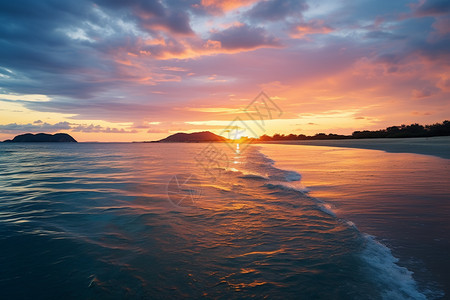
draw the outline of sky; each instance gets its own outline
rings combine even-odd
[[[210,131],[221,134],[237,118],[252,127],[244,110],[263,90],[280,109],[255,135],[281,133],[307,134],[324,133],[351,134],[354,130],[384,128],[388,126],[413,123],[430,124],[450,119],[450,0],[373,1],[363,0],[296,0],[183,0],[152,1],[140,0],[26,0],[8,1],[0,1],[0,141],[26,132],[69,133],[79,141],[110,141],[121,142],[155,140],[176,132]]]

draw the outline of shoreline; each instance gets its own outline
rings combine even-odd
[[[445,159],[450,159],[450,136],[440,136],[438,137],[399,138],[383,138],[361,139],[311,140],[286,140],[258,142],[253,142],[250,144],[258,145],[271,144],[313,146],[338,147],[360,149],[385,151],[391,153],[408,153],[433,156]],[[76,144],[161,144],[159,142],[90,142],[77,142]],[[186,143],[190,144],[207,143],[226,143],[224,142],[212,142],[201,141],[197,142],[167,142],[162,144],[171,144]],[[0,143],[1,144],[9,145],[14,144],[49,144],[44,142],[32,143],[28,142],[16,143]],[[69,143],[51,143],[50,144],[67,144]]]
[[[281,141],[276,141],[260,142],[256,144],[281,144],[292,145],[315,146],[337,147],[375,150],[379,150],[392,153],[409,153],[434,156],[446,159],[450,159],[450,136],[444,136],[442,137],[431,137],[409,138],[388,138],[366,139],[325,140],[303,140]]]
[[[431,295],[450,294],[448,283],[448,264],[445,264],[445,250],[448,244],[446,236],[448,229],[448,203],[443,201],[448,193],[445,187],[444,180],[448,181],[448,163],[433,155],[410,156],[411,151],[404,151],[403,155],[399,153],[394,155],[384,151],[363,151],[372,149],[346,145],[339,149],[330,149],[328,145],[321,143],[320,147],[295,147],[300,143],[275,143],[261,144],[261,152],[274,161],[274,166],[284,170],[291,170],[301,174],[302,178],[298,185],[292,184],[300,190],[307,189],[309,195],[330,206],[324,206],[338,217],[349,221],[357,227],[360,232],[373,236],[391,252],[399,261],[398,266],[406,268],[414,273],[413,277],[422,291],[429,290]],[[450,140],[428,142],[428,147],[441,143],[449,144]],[[424,143],[418,140],[407,143],[411,144]],[[411,263],[411,258],[417,259],[415,263]]]

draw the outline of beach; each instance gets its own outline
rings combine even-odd
[[[411,138],[390,138],[368,139],[356,139],[334,140],[309,140],[287,141],[278,141],[264,142],[270,144],[287,144],[321,146],[354,148],[380,150],[395,153],[414,153],[426,155],[433,155],[443,158],[450,159],[450,137],[447,136],[443,137]]]

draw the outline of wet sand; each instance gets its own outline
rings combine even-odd
[[[416,138],[393,138],[371,139],[330,140],[309,140],[287,141],[281,141],[265,142],[268,144],[274,144],[305,145],[317,146],[340,147],[365,149],[380,150],[393,153],[413,153],[427,155],[431,155],[447,159],[450,159],[450,137],[446,136],[444,137]]]

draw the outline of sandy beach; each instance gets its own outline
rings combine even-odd
[[[288,141],[281,141],[265,142],[268,144],[280,144],[322,146],[335,147],[340,147],[366,149],[379,150],[395,153],[413,153],[427,155],[431,155],[447,159],[450,159],[450,137],[447,136],[443,137],[415,138],[402,138],[390,139],[386,138],[376,139],[362,139],[340,140],[310,140]]]

